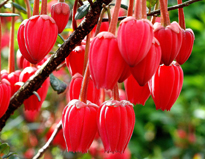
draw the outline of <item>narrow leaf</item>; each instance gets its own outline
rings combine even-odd
[[[6,155],[2,156],[2,159],[6,159],[12,156],[18,154],[14,152],[10,152]]]
[[[75,15],[75,20],[82,19],[88,12],[90,5],[88,2],[87,4],[85,4],[78,8],[77,13]]]
[[[55,92],[56,90],[57,92],[57,94],[59,94],[63,92],[64,92],[67,87],[67,84],[64,82],[55,77],[53,74],[49,74],[51,75],[49,76],[50,78],[50,82],[51,86]]]
[[[19,16],[19,14],[11,13],[0,13],[0,17],[8,17]]]
[[[61,34],[58,34],[58,35],[62,41],[63,43],[65,41],[63,37],[62,38]]]
[[[14,2],[12,2],[12,4],[15,8],[21,12],[25,13],[26,15],[27,11],[25,8]]]
[[[39,95],[36,91],[31,92],[37,97],[39,102],[41,102],[41,99]]]
[[[9,145],[6,143],[4,143],[0,145],[0,153],[4,154],[8,154],[10,149]]]

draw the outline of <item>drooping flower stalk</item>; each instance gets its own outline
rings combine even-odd
[[[43,14],[47,14],[47,0],[42,0],[41,9],[41,16]]]
[[[147,19],[147,13],[146,9],[147,9],[146,5],[146,1],[144,0],[142,0],[142,17],[143,19]]]
[[[116,3],[114,8],[114,12],[113,12],[111,21],[108,31],[114,34],[115,36],[116,27],[117,25],[119,12],[121,4],[121,0],[116,0]]]
[[[84,67],[86,63],[86,68],[83,79],[81,87],[80,95],[79,96],[79,100],[85,103],[87,103],[87,95],[89,80],[90,76],[89,63],[87,62],[88,60],[88,56],[90,45],[90,38],[91,34],[90,36],[91,33],[89,33],[86,40],[85,56],[84,65]]]
[[[103,5],[103,10],[102,8],[101,12],[97,25],[96,30],[94,36],[95,37],[100,31],[100,29],[103,17],[106,10],[105,7],[105,5]]]
[[[116,83],[114,87],[113,92],[112,90],[114,100],[118,100],[119,102],[120,98],[119,97],[118,84]]]
[[[101,93],[100,100],[102,104],[105,100],[105,89],[101,88],[100,91],[100,95]]]
[[[73,31],[75,31],[77,27],[77,23],[75,19],[75,15],[77,11],[78,1],[79,0],[75,0],[73,7],[72,18],[72,25]]]
[[[160,6],[161,16],[162,14],[161,22],[164,27],[168,26],[170,24],[170,20],[168,11],[167,6],[167,0],[160,0]]]
[[[84,75],[82,84],[80,93],[79,100],[85,103],[88,103],[86,102],[87,100],[87,93],[89,81],[90,75],[89,66],[88,62],[87,64],[86,71]]]
[[[135,17],[137,20],[142,19],[142,0],[136,0],[135,5],[134,13]]]
[[[27,12],[28,19],[29,19],[31,15],[31,11],[30,4],[29,0],[24,0],[25,4],[26,4]]]
[[[156,20],[156,16],[152,16],[151,21],[152,24],[154,24]],[[156,4],[155,5],[154,10],[157,10],[159,7],[159,0],[158,0]]]
[[[9,47],[9,56],[8,63],[8,67],[9,75],[10,73],[15,71],[15,64],[14,49],[14,29],[15,29],[14,25],[15,21],[15,17],[12,17],[11,22],[10,38]],[[12,7],[12,13],[16,12],[15,11],[15,7],[13,5]],[[14,3],[14,0],[13,1]]]
[[[33,13],[33,15],[39,15],[39,0],[34,0]]]
[[[86,69],[88,59],[88,55],[90,46],[90,40],[91,34],[90,32],[87,36],[86,40],[86,44],[85,51],[84,60],[83,73],[83,75]]]
[[[0,72],[1,70],[1,16],[0,18]],[[0,84],[1,82],[1,72],[0,74]]]
[[[129,0],[128,11],[127,17],[128,16],[132,16],[133,14],[133,12],[134,0]]]
[[[179,8],[178,10],[179,20],[179,24],[181,27],[181,28],[185,30],[186,29],[185,20],[183,8]],[[178,0],[178,4],[181,4],[182,2],[182,0]]]

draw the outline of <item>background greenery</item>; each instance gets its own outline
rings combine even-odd
[[[144,158],[151,159],[167,159],[171,158],[176,159],[203,159],[205,156],[205,5],[204,1],[201,1],[184,8],[187,28],[191,28],[195,34],[195,40],[192,54],[188,61],[184,64],[182,66],[184,73],[184,81],[182,91],[177,101],[169,112],[166,111],[156,110],[153,101],[150,96],[144,107],[141,105],[137,105],[134,107],[136,116],[136,122],[133,135],[129,144],[129,148],[132,154],[131,159],[138,159]],[[25,153],[35,154],[40,147],[46,142],[45,135],[50,127],[56,120],[60,118],[63,107],[67,104],[66,97],[66,93],[58,95],[52,90],[50,88],[47,97],[37,118],[34,122],[29,122],[24,113],[23,106],[14,113],[1,133],[1,143],[7,143],[10,147],[10,152],[14,152],[18,154],[9,158],[25,158]],[[78,154],[68,153],[55,146],[51,146],[44,157],[48,159],[53,158],[59,159],[66,158],[91,158],[91,156],[87,154],[86,155]],[[68,84],[70,80],[70,76],[68,72],[67,68],[62,68],[58,73],[54,74]],[[8,45],[2,51],[2,68],[7,70]],[[23,19],[27,19],[26,14],[20,12],[20,17],[16,18],[15,29],[15,37],[17,34],[17,30]],[[10,28],[10,21],[8,18],[3,25],[3,33],[8,33]],[[177,10],[169,12],[171,21],[178,21],[177,14]],[[9,6],[6,6],[9,8],[1,8],[0,12],[11,12]],[[25,7],[23,0],[16,0],[15,2],[24,7]],[[169,5],[176,5],[176,0],[169,0]],[[15,40],[15,53],[18,49],[17,40]],[[63,36],[66,37],[69,33],[69,32],[64,31]],[[59,40],[53,51],[57,50],[57,44],[63,42]],[[73,1],[67,1],[72,8]],[[70,22],[67,28],[68,31],[70,27]]]

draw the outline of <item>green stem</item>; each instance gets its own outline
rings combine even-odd
[[[58,0],[58,2],[65,2],[65,0]]]
[[[121,5],[121,0],[116,0],[116,5],[115,3],[114,11],[112,16],[111,23],[110,23],[108,31],[114,34],[115,36],[115,33],[117,25],[119,12]]]
[[[132,16],[133,14],[134,0],[129,0],[128,12],[127,16]]]
[[[181,27],[181,28],[185,30],[186,29],[185,20],[183,8],[179,8],[178,10],[179,24]],[[178,0],[178,4],[181,4],[182,2],[182,0]]]
[[[170,20],[168,11],[167,6],[167,0],[160,0],[160,6],[161,16],[162,14],[161,22],[164,27],[168,26],[170,24]]]
[[[47,0],[42,0],[41,9],[41,16],[43,14],[47,14]]]
[[[134,13],[135,17],[137,20],[142,19],[142,0],[136,0],[135,5]]]
[[[9,50],[9,59],[8,63],[9,63],[8,65],[9,69],[8,67],[9,75],[10,73],[15,71],[15,64],[14,49],[14,29],[15,29],[14,25],[15,21],[15,17],[12,17],[11,22],[11,28],[10,35]],[[12,9],[12,13],[15,13],[15,8],[13,5]],[[14,3],[14,0],[13,1]]]

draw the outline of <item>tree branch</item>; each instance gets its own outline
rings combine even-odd
[[[193,3],[200,1],[203,1],[201,0],[189,0],[181,4],[172,6],[170,7],[168,7],[168,11],[174,10],[179,8],[183,8],[188,6]],[[147,16],[155,16],[160,15],[160,10],[159,9],[154,11],[153,11],[147,14]],[[127,17],[125,16],[121,17],[119,17],[118,20],[122,20]],[[103,22],[108,21],[108,18],[103,18],[102,22],[103,20]]]
[[[112,1],[110,0],[97,0],[93,5],[93,6],[90,10],[86,16],[84,20],[78,27],[61,46],[56,52],[56,53],[51,56],[32,77],[30,77],[28,81],[11,97],[9,107],[8,109],[2,118],[0,118],[0,131],[2,130],[5,125],[6,122],[14,111],[20,107],[24,100],[31,96],[33,91],[34,91],[38,90],[49,75],[51,73],[61,64],[70,53],[84,38],[94,27],[97,23],[102,7],[103,2],[107,5]]]
[[[6,0],[1,3],[0,4],[0,8],[4,6],[9,0]]]
[[[60,121],[57,125],[48,141],[46,143],[42,148],[38,150],[38,153],[32,158],[35,159],[39,159],[50,146],[52,142],[57,134],[62,128],[62,121]]]

